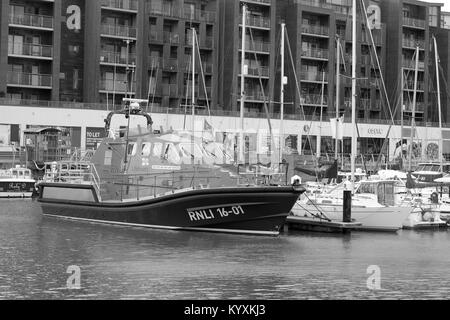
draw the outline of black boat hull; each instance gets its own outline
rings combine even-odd
[[[138,201],[108,202],[98,202],[93,187],[89,185],[83,185],[44,183],[40,185],[41,190],[39,199],[44,215],[94,222],[133,226],[182,230],[223,232],[270,235],[278,235],[299,195],[304,192],[304,188],[282,187],[244,187],[190,190],[175,193],[153,198],[142,199]],[[72,199],[77,192],[84,195],[84,201],[64,199],[63,195],[72,194]],[[92,192],[92,197],[86,197],[86,191]],[[52,187],[59,192],[53,193]]]

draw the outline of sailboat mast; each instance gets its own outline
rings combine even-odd
[[[442,137],[442,121],[441,104],[440,87],[439,70],[438,66],[439,60],[437,49],[437,45],[435,36],[433,36],[434,47],[435,51],[435,59],[436,77],[437,95],[438,105],[439,127],[440,136],[439,139],[439,154],[438,154],[440,162],[440,169],[442,173],[443,171],[443,153],[442,146],[443,148]]]
[[[340,39],[338,35],[337,40],[336,47],[337,51],[336,56],[337,54],[336,73],[336,127],[335,138],[336,136],[335,143],[335,158],[337,161],[338,157],[338,147],[339,141],[337,135],[338,128],[337,124],[337,120],[339,117],[339,101],[340,97],[339,93],[340,89]]]
[[[403,162],[403,135],[404,109],[403,105],[404,105],[403,95],[404,85],[404,71],[402,66],[401,71],[401,79],[400,92],[401,116],[401,141],[400,139],[401,147],[401,166],[400,170],[403,170],[404,167]]]
[[[320,119],[319,130],[318,143],[318,147],[317,158],[320,159],[321,155],[321,141],[322,129],[323,111],[324,90],[325,76],[325,72],[323,69],[322,74],[322,83],[321,92],[320,111]]]
[[[241,89],[240,87],[241,92],[240,97],[240,120],[241,128],[240,126],[239,157],[239,162],[244,164],[244,133],[243,135],[244,127],[244,103],[245,91],[244,93],[245,87],[245,49],[246,17],[246,7],[245,3],[242,7],[242,26],[241,61]]]
[[[356,20],[357,22],[356,15],[357,12],[356,7],[356,0],[352,0],[352,62],[352,95],[351,99],[352,111],[352,131],[351,154],[351,171],[352,189],[352,193],[354,192],[355,172],[355,159],[357,151],[357,147],[356,128],[356,46],[357,42],[356,35]]]
[[[284,45],[285,29],[285,23],[281,23],[281,47],[280,51],[281,57],[281,72],[280,95],[280,131],[279,154],[279,163],[281,163],[282,162],[284,142],[284,128],[283,124],[284,118],[284,87],[285,83],[284,68],[285,63],[284,54],[284,49],[285,43]]]
[[[195,154],[194,145],[195,125],[195,28],[192,28],[192,95],[191,99],[192,109],[192,159],[194,165],[195,163]]]
[[[419,46],[416,47],[415,72],[414,82],[413,103],[412,110],[411,125],[410,140],[409,161],[409,166],[408,170],[411,171],[412,169],[412,163],[413,141],[414,136],[415,118],[416,101],[417,91],[418,72],[419,54]]]

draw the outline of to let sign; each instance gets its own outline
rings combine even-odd
[[[106,136],[104,128],[88,127],[86,129],[86,149],[97,149],[98,144],[102,141],[102,139]]]

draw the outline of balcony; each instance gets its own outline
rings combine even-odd
[[[173,33],[168,31],[164,31],[163,34],[163,42],[165,43],[174,44],[178,44],[180,43],[179,38],[179,34]]]
[[[23,87],[35,88],[50,89],[52,88],[52,75],[48,74],[36,74],[26,73],[14,72],[10,71],[8,74],[8,86]]]
[[[371,105],[371,100],[368,98],[360,98],[360,109],[364,109],[369,110]]]
[[[152,42],[163,43],[163,37],[162,33],[157,31],[151,30],[149,32],[149,42]]]
[[[329,28],[328,26],[314,25],[310,25],[302,24],[301,29],[302,34],[314,35],[317,36],[325,37],[329,37]]]
[[[53,17],[49,16],[38,15],[28,14],[21,15],[9,15],[9,22],[10,26],[33,28],[33,29],[38,28],[45,30],[52,31],[54,22]]]
[[[203,85],[200,89],[197,85],[194,89],[194,92],[195,98],[202,99],[206,99],[206,94],[209,101],[211,98],[211,87],[206,87],[206,93],[205,95],[205,90],[203,87]],[[188,86],[184,86],[183,90],[184,98],[186,98],[190,101],[189,102],[191,101],[192,93],[192,87]]]
[[[259,28],[270,29],[270,19],[267,17],[260,16],[248,15],[246,21],[246,26],[249,27]],[[240,16],[240,23],[242,20],[242,13]]]
[[[265,95],[259,90],[254,90],[256,91],[250,90],[252,91],[245,92],[245,95],[244,100],[248,102],[257,102],[262,103],[266,100],[267,102],[268,96],[268,95],[263,96]],[[238,99],[240,102],[240,97]]]
[[[423,50],[425,47],[425,41],[422,39],[411,39],[403,38],[402,41],[402,46],[405,48],[417,49],[415,48],[418,46],[420,47],[418,48]]]
[[[104,92],[113,93],[125,94],[126,93],[130,94],[134,94],[134,89],[136,86],[136,82],[130,83],[127,84],[124,80],[115,80],[115,81],[111,79],[101,79],[99,85],[99,90]],[[128,90],[127,89],[127,85],[129,85]],[[122,76],[124,77],[123,73]]]
[[[324,76],[325,81],[325,83],[327,83],[328,73],[319,72],[311,71],[303,71],[300,73],[300,77],[301,81],[314,82],[318,82],[322,83]]]
[[[163,84],[162,87],[162,94],[163,96],[167,96],[171,98],[177,98],[179,97],[178,90],[178,86],[175,84]]]
[[[328,50],[326,49],[309,48],[305,49],[302,49],[301,54],[302,58],[311,58],[315,59],[328,60],[329,54]]]
[[[35,58],[39,59],[52,60],[53,54],[53,46],[49,45],[44,45],[28,43],[9,43],[8,50],[8,55],[10,56],[30,58]]]
[[[148,10],[150,15],[160,15],[168,17],[171,17],[182,18],[181,12],[181,8],[179,7],[174,6],[170,4],[154,4],[152,2]]]
[[[138,8],[138,4],[137,0],[102,0],[101,5],[102,8],[113,9],[111,10],[128,11],[137,12]]]
[[[404,83],[404,90],[413,91],[414,89],[414,81],[410,80],[409,80]],[[417,81],[417,90],[420,91],[424,91],[425,86],[423,81]]]
[[[119,65],[126,66],[127,64],[127,56],[122,54],[118,52],[115,52],[101,51],[100,56],[100,63],[102,64]],[[136,55],[134,54],[129,54],[128,59],[128,65],[136,64]]]
[[[316,105],[320,106],[322,101],[322,95],[320,94],[302,94],[300,99],[300,103],[303,105]],[[325,93],[323,96],[323,105],[326,105],[327,103],[327,96]]]
[[[165,71],[173,72],[177,72],[178,70],[178,59],[168,58],[164,58],[166,59],[162,59],[162,69]]]
[[[256,77],[260,77],[268,78],[269,76],[269,67],[265,66],[260,66],[262,67],[248,67],[247,74],[244,76]],[[241,75],[240,73],[239,76]]]
[[[425,109],[425,103],[423,102],[416,102],[415,112],[423,112]],[[404,111],[412,112],[413,108],[413,104],[412,102],[410,103],[405,103],[405,107]]]
[[[271,0],[239,0],[242,2],[251,3],[256,4],[269,5],[271,4]]]
[[[381,34],[377,33],[372,33],[372,37],[375,45],[382,45],[382,38]],[[366,33],[362,33],[362,42],[364,43],[371,44],[372,42],[371,36]]]
[[[403,17],[403,26],[406,26],[416,28],[425,29],[425,24],[426,26],[425,20],[414,18]]]
[[[409,59],[410,60],[403,59],[402,62],[402,67],[405,68],[410,69],[414,69],[415,71],[415,60]],[[420,71],[424,71],[425,69],[425,62],[423,61],[419,61],[418,64],[418,70]]]
[[[269,42],[257,41],[246,41],[245,46],[245,51],[251,51],[256,52],[269,53],[270,51],[270,44]],[[242,50],[242,40],[240,40],[239,43],[239,50]]]
[[[101,27],[101,36],[123,38],[131,38],[135,40],[136,38],[136,28],[122,25],[118,25],[102,24]]]
[[[315,7],[333,10],[336,14],[337,13],[348,15],[346,14],[351,14],[351,8],[350,6],[338,5],[327,3],[320,2],[316,0],[297,0],[296,2],[302,5]]]
[[[188,20],[193,20],[202,21],[210,23],[212,23],[216,21],[216,13],[212,11],[208,11],[202,10],[197,9],[191,10],[189,6],[184,9],[184,18]]]

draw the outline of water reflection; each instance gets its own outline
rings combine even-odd
[[[0,298],[53,299],[225,299],[318,299],[447,298],[450,287],[450,280],[445,276],[450,257],[445,253],[450,249],[449,232],[424,232],[402,231],[397,234],[355,232],[345,235],[307,233],[288,231],[278,238],[144,229],[113,226],[42,217],[38,203],[31,201],[2,201],[0,212]],[[378,265],[381,270],[381,291],[369,291],[366,286],[368,265]],[[81,290],[69,290],[66,286],[69,265],[78,265],[81,269]]]

